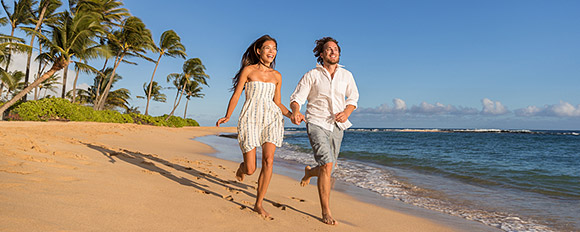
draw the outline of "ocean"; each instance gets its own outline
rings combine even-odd
[[[408,129],[354,128],[345,131],[337,168],[333,175],[336,179],[377,193],[382,197],[478,222],[506,231],[580,231],[580,131],[501,130],[493,129]],[[305,128],[286,128],[283,146],[277,150],[275,156],[279,160],[297,165],[315,165]]]

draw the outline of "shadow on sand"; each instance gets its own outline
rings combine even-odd
[[[88,147],[102,153],[105,157],[109,159],[109,162],[114,163],[118,160],[126,162],[148,171],[160,174],[162,176],[179,184],[195,188],[198,193],[206,194],[223,199],[237,205],[240,210],[246,208],[253,209],[253,206],[238,202],[229,195],[223,195],[211,190],[209,186],[202,184],[194,180],[204,180],[223,187],[230,192],[234,193],[236,192],[243,193],[252,198],[256,198],[256,194],[248,192],[250,189],[255,190],[255,187],[240,182],[221,179],[217,175],[210,171],[206,172],[199,171],[198,169],[170,162],[152,154],[146,154],[125,149],[121,149],[121,151],[115,151],[103,146],[86,143],[81,143]],[[275,207],[282,210],[289,209],[307,216],[320,220],[321,218],[295,208],[286,204],[283,204],[264,198],[264,201],[270,203]],[[176,171],[182,172],[192,176],[191,179],[176,176],[165,170],[156,166],[156,163],[173,169]]]

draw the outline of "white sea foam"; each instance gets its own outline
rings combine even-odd
[[[477,209],[474,206],[455,204],[451,202],[434,197],[430,190],[425,189],[403,182],[399,181],[392,171],[386,168],[376,167],[371,164],[350,160],[339,159],[338,163],[338,167],[332,175],[339,180],[350,183],[358,187],[376,192],[385,197],[397,200],[420,207],[441,212],[452,215],[479,222],[506,231],[535,231],[540,232],[554,231],[546,226],[537,223],[529,219],[523,219],[517,216],[502,212],[493,212]],[[302,164],[314,166],[316,164],[313,158],[312,154],[301,152],[299,147],[285,142],[282,148],[276,152],[276,157],[286,160],[297,162]]]

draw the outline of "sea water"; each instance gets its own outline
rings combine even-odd
[[[337,169],[333,174],[335,178],[378,193],[384,197],[475,221],[507,231],[580,231],[580,131],[546,131],[479,129],[402,129],[360,128],[345,131]],[[276,158],[308,165],[315,165],[305,128],[286,128],[283,147],[276,151]]]

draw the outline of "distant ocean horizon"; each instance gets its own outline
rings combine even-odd
[[[480,129],[386,128],[350,128],[345,133],[338,163],[339,167],[334,174],[337,179],[376,192],[384,197],[475,221],[507,231],[580,231],[580,130],[526,130]],[[305,128],[287,127],[283,146],[276,153],[275,157],[307,165],[315,165]]]

